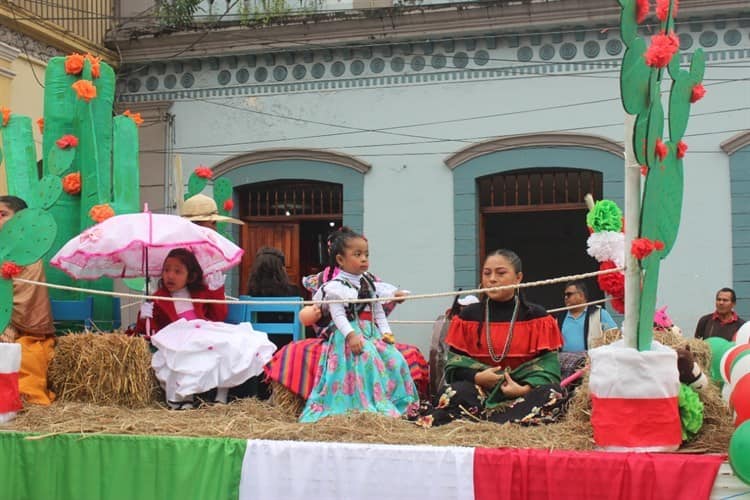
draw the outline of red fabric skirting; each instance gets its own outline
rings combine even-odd
[[[527,499],[590,499],[653,500],[687,498],[694,499],[709,498],[719,467],[726,457],[719,455],[662,454],[555,451],[528,449],[496,449],[476,448],[474,456],[474,500],[486,500],[504,498],[516,500]]]
[[[596,444],[602,447],[608,446],[639,447],[670,446],[677,446],[682,442],[680,417],[677,397],[671,398],[645,398],[641,399],[611,398],[601,398],[591,394],[592,412],[591,420]]]
[[[0,373],[0,413],[7,413],[22,410],[22,404],[19,391],[19,375],[18,371],[13,373]]]
[[[317,371],[325,340],[316,338],[317,339],[306,339],[288,344],[275,353],[272,359],[264,368],[267,378],[283,385],[295,393],[306,399],[312,391],[317,379]],[[409,365],[411,374],[421,398],[427,398],[429,390],[429,365],[417,347],[412,345],[396,343],[395,347],[400,351]]]

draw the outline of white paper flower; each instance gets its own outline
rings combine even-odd
[[[625,259],[624,236],[623,232],[605,231],[592,233],[587,240],[588,248],[586,252],[600,262],[611,260],[615,263],[617,267],[623,267]]]

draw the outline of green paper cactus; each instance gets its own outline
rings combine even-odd
[[[219,215],[227,216],[231,216],[231,210],[227,210],[227,201],[232,201],[233,187],[231,183],[228,179],[222,178],[213,182],[213,198],[217,206]],[[183,198],[186,200],[198,194],[208,185],[210,169],[206,167],[197,167],[191,174],[188,180],[188,189]],[[228,223],[218,223],[217,228],[218,232],[229,239],[232,239],[231,236]]]
[[[637,338],[639,350],[649,350],[653,337],[653,317],[655,308],[660,262],[669,254],[676,240],[680,221],[683,193],[683,165],[680,144],[688,123],[693,88],[701,83],[705,67],[705,56],[700,48],[693,54],[689,72],[680,68],[680,56],[677,48],[666,65],[648,65],[647,60],[651,48],[637,35],[636,0],[619,0],[621,7],[621,37],[627,48],[622,65],[620,79],[622,102],[626,111],[636,116],[633,137],[634,156],[646,171],[638,237],[664,243],[663,250],[654,252],[641,261],[642,281]],[[664,137],[664,110],[661,97],[661,86],[665,68],[672,81],[669,97],[668,122],[669,140]],[[674,0],[669,0],[669,12],[660,25],[660,34],[671,34],[674,28]]]
[[[117,214],[132,213],[140,210],[139,202],[138,133],[135,119],[127,116],[113,116],[115,73],[110,66],[93,58],[74,55],[80,62],[76,72],[66,67],[66,57],[55,57],[50,60],[45,71],[44,124],[42,147],[44,177],[39,179],[30,118],[12,115],[8,125],[2,129],[5,164],[10,193],[26,200],[30,207],[47,208],[58,225],[57,236],[46,254],[47,261],[68,241],[95,223],[88,214],[94,205],[109,204]],[[73,280],[58,269],[47,267],[47,281],[59,284],[74,284]],[[96,90],[96,95],[89,100],[79,97],[73,85],[83,81],[90,82]],[[111,299],[96,296],[95,301],[98,318],[108,317],[111,313]],[[65,177],[76,172],[80,174],[80,192],[64,192]],[[108,278],[87,283],[90,288],[112,290],[112,282]],[[58,147],[57,140],[69,135],[77,139],[77,146]],[[77,298],[72,292],[51,290],[51,297],[66,299]]]
[[[11,263],[21,266],[29,265],[41,259],[52,245],[57,230],[57,226],[51,214],[40,208],[27,208],[17,213],[0,228],[0,264]],[[2,332],[10,321],[13,305],[13,293],[12,280],[0,276],[0,332]]]

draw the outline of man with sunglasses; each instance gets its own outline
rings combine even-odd
[[[573,281],[566,284],[564,291],[564,306],[572,308],[561,312],[557,316],[558,323],[564,339],[563,352],[579,352],[588,350],[591,339],[601,336],[602,332],[617,327],[609,312],[597,305],[584,306],[588,299],[588,291],[584,281]]]

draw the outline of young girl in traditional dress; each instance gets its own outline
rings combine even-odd
[[[396,417],[401,416],[411,404],[418,401],[416,389],[406,360],[392,344],[385,341],[384,337],[393,336],[380,301],[366,304],[347,304],[341,303],[328,305],[334,327],[324,346],[319,365],[319,378],[310,395],[300,418],[300,422],[314,422],[326,416],[346,413],[350,411],[368,411]],[[341,269],[340,273],[321,287],[315,298],[324,297],[329,300],[351,300],[375,297],[377,284],[364,276],[369,267],[368,241],[363,237],[347,228],[341,228],[333,238],[330,252],[332,263]],[[371,310],[371,318],[363,321],[359,316],[365,308]]]
[[[227,304],[184,301],[156,301],[142,305],[136,331],[146,333],[146,319],[150,320],[150,332],[157,332],[151,338],[152,344],[158,348],[152,359],[152,367],[165,390],[169,407],[175,409],[193,408],[195,395],[217,388],[216,401],[226,403],[228,390],[261,373],[263,365],[269,361],[276,348],[268,339],[265,333],[253,331],[249,322],[234,326],[222,322],[227,316]],[[203,272],[194,254],[187,249],[179,248],[171,251],[164,262],[159,288],[153,295],[158,296],[188,299],[224,299],[223,293],[212,291],[203,284]]]

